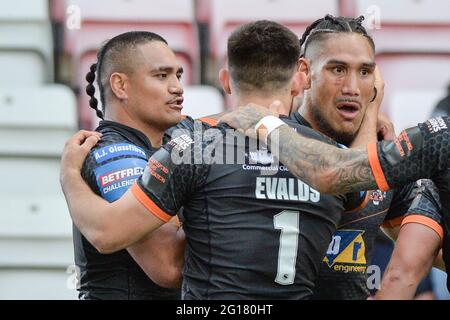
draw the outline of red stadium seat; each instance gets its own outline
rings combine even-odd
[[[377,62],[381,69],[386,84],[385,91],[385,96],[382,108],[391,118],[396,126],[397,132],[406,127],[417,124],[429,117],[437,101],[444,96],[446,87],[450,79],[450,2],[446,0],[399,0],[395,1],[381,0],[353,0],[353,7],[349,14],[355,16],[362,15],[366,17],[365,24],[373,38],[376,46]]]
[[[228,37],[237,26],[251,21],[265,19],[274,20],[284,24],[289,27],[300,36],[309,23],[323,16],[328,13],[338,15],[338,1],[319,1],[311,5],[305,5],[304,2],[296,0],[248,0],[244,1],[234,0],[211,0],[211,44],[213,56],[219,59],[223,58],[226,54],[226,47]]]
[[[417,123],[425,121],[427,119],[431,118],[432,111],[439,101],[441,99],[445,96],[445,90],[433,89],[435,90],[401,90],[397,92],[393,92],[389,97],[388,102],[390,106],[389,111],[390,120],[394,123],[397,133],[404,129],[417,125]]]
[[[224,111],[224,103],[223,98],[219,91],[215,87],[209,86],[186,86],[184,92],[184,96],[183,109],[182,113],[190,116],[195,119],[196,119],[210,115],[220,113]]]
[[[450,17],[450,3],[446,0],[399,0],[395,1],[383,0],[355,0],[356,4],[356,9],[359,14],[370,13],[374,8],[372,7],[378,7],[381,15],[381,22],[389,24],[405,24],[424,25],[429,24],[433,25],[440,24],[448,24]]]
[[[65,2],[62,0],[49,0],[50,8],[50,12],[51,20],[60,23],[64,23],[66,12]]]
[[[155,0],[151,1],[141,0],[132,1],[118,0],[99,0],[95,1],[83,0],[65,0],[66,6],[72,14],[79,14],[81,21],[80,29],[66,29],[65,39],[65,49],[72,57],[73,82],[80,92],[79,101],[80,127],[89,129],[94,128],[98,121],[93,110],[89,108],[87,95],[83,92],[86,85],[85,76],[91,64],[96,60],[95,53],[105,41],[121,33],[134,30],[152,31],[164,37],[175,52],[185,70],[183,81],[187,84],[198,83],[200,74],[199,69],[199,52],[193,5],[193,1],[179,0]]]
[[[397,132],[409,126],[415,125],[419,122],[426,120],[439,100],[444,97],[446,88],[450,80],[450,51],[446,54],[436,54],[430,53],[416,54],[412,53],[406,54],[396,53],[386,54],[379,54],[376,59],[381,71],[386,84],[385,91],[385,95],[382,110],[389,115],[396,126]]]
[[[377,47],[377,52],[450,52],[450,9],[450,2],[446,0],[424,0],[420,1],[410,0],[391,1],[375,0],[360,0],[356,2],[356,14],[366,16],[368,25],[373,27],[372,34]]]
[[[234,0],[211,0],[209,5],[211,10],[210,19],[210,42],[212,59],[215,63],[215,74],[222,67],[225,61],[227,46],[227,40],[229,36],[237,26],[252,21],[266,19],[277,21],[287,26],[296,33],[299,37],[303,34],[305,27],[313,21],[329,13],[334,15],[338,15],[338,1],[320,1],[313,4],[315,5],[305,5],[304,2],[296,0],[248,0],[244,1]],[[231,96],[226,96],[226,107],[234,106]]]
[[[78,61],[85,53],[97,50],[104,41],[121,33],[133,30],[144,30],[158,33],[166,39],[173,50],[186,58],[189,62],[192,72],[188,81],[193,84],[198,81],[199,74],[198,70],[199,54],[194,12],[192,1],[180,0],[157,0],[152,1],[138,0],[134,1],[116,0],[99,0],[95,1],[83,0],[66,0],[66,5],[78,8],[81,19],[81,27],[77,29],[67,30],[65,48]]]

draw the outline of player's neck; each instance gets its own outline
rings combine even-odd
[[[165,131],[155,127],[143,124],[141,124],[136,126],[138,130],[144,133],[150,141],[153,148],[157,148],[161,147]]]
[[[256,104],[260,106],[268,108],[276,99],[282,102],[283,108],[280,112],[280,114],[289,115],[292,107],[293,101],[293,97],[289,95],[290,96],[284,95],[285,96],[279,95],[271,95],[273,96],[265,95],[266,96],[260,95],[237,95],[236,107],[242,107],[251,103]]]
[[[142,132],[150,141],[153,148],[159,148],[162,144],[162,142],[165,131],[158,127],[152,126],[140,120],[130,116],[127,112],[124,112],[124,108],[115,108],[112,106],[107,111],[105,115],[105,120],[113,121],[127,126],[135,129]]]
[[[299,107],[298,112],[311,126],[313,128],[316,130],[317,130],[317,128],[307,106],[304,103]]]
[[[304,100],[298,111],[303,118],[310,124],[313,129],[322,133],[320,126],[316,123],[315,119],[312,114],[312,103],[309,96],[307,95],[306,94]]]

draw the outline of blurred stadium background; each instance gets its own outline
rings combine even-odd
[[[0,299],[75,299],[76,269],[73,265],[72,230],[71,223],[58,180],[60,155],[65,140],[79,128],[94,128],[97,122],[84,91],[85,84],[84,77],[95,57],[96,51],[105,40],[128,30],[146,30],[158,33],[166,38],[184,66],[185,104],[184,113],[197,117],[221,111],[231,104],[218,87],[217,72],[225,60],[227,37],[236,26],[252,20],[263,19],[275,20],[288,26],[300,36],[309,23],[327,14],[350,16],[365,15],[377,47],[377,59],[386,82],[385,99],[382,110],[394,121],[397,131],[427,118],[439,100],[445,96],[450,77],[450,1],[444,0],[205,0],[0,0],[0,156],[0,174],[3,178],[0,191]],[[443,274],[435,273],[436,283],[444,286]]]

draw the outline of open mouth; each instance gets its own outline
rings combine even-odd
[[[360,108],[359,104],[355,102],[342,102],[337,105],[337,109],[339,113],[344,119],[348,120],[352,120],[358,115]]]

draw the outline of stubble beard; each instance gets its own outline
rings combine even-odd
[[[331,125],[326,119],[324,115],[320,112],[319,107],[313,106],[311,109],[311,115],[316,125],[319,129],[319,131],[328,136],[337,142],[344,145],[349,146],[355,138],[360,128],[354,133],[344,132],[340,132],[334,129]]]

